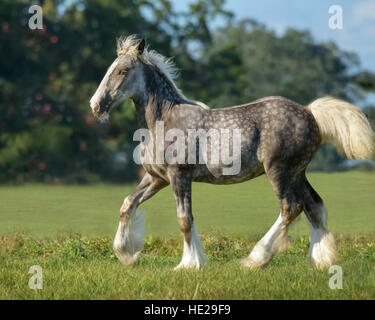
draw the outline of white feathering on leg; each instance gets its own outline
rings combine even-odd
[[[137,211],[135,214],[133,219],[129,221],[126,225],[121,221],[120,222],[115,238],[113,247],[116,255],[121,262],[125,265],[133,264],[137,264],[138,260],[138,256],[142,249],[143,249],[145,233],[145,211]]]
[[[284,225],[281,212],[277,220],[274,224],[261,240],[255,245],[249,256],[245,258],[240,261],[241,265],[245,267],[256,268],[260,268],[266,266],[272,259],[274,255],[289,248],[290,244],[287,237],[287,233],[286,226]]]
[[[309,254],[309,258],[310,264],[314,265],[321,269],[331,266],[336,258],[336,254],[334,237],[329,231],[319,228],[316,229],[311,226],[311,233]]]
[[[184,243],[183,256],[181,261],[178,266],[175,267],[175,271],[182,268],[194,268],[198,269],[203,266],[206,259],[204,252],[201,245],[200,239],[194,224],[192,224],[191,229],[191,240],[189,245],[185,240]]]
[[[333,235],[326,229],[326,225],[327,213],[324,205],[323,204],[321,210],[321,215],[322,225],[319,227],[314,227],[310,222],[310,241],[309,258],[310,264],[314,265],[321,269],[331,266],[336,258],[336,254],[335,243]]]

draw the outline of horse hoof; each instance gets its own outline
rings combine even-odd
[[[329,257],[329,259],[325,261],[321,261],[310,258],[310,264],[311,266],[316,268],[320,270],[324,270],[329,268],[329,267],[333,265],[335,257],[331,256],[333,257]]]
[[[138,265],[139,264],[139,260],[138,255],[123,255],[117,254],[116,253],[117,257],[122,264],[127,267],[130,266],[134,267]]]
[[[262,264],[258,262],[257,262],[250,257],[245,257],[247,258],[242,258],[239,262],[241,267],[250,268],[248,269],[256,270],[260,269],[266,266],[268,264]]]
[[[176,266],[173,270],[176,271],[186,269],[192,269],[199,270],[201,267],[201,265],[195,263],[185,264],[181,264],[180,262],[180,264]]]

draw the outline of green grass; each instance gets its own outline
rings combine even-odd
[[[189,270],[173,271],[173,267],[178,264],[181,254],[181,237],[169,237],[163,240],[147,238],[140,262],[137,267],[123,267],[113,255],[110,237],[84,238],[76,236],[65,238],[37,240],[17,235],[1,238],[0,271],[0,299],[7,299],[375,299],[375,238],[355,238],[339,237],[338,244],[340,259],[336,262],[343,268],[343,289],[333,290],[329,288],[329,280],[332,275],[327,270],[321,271],[307,266],[306,256],[309,244],[307,238],[300,238],[290,250],[277,256],[267,268],[255,271],[241,268],[238,263],[238,259],[248,254],[257,239],[233,236],[224,237],[212,233],[201,236],[208,260],[204,268],[199,271]],[[43,268],[43,290],[29,290],[28,281],[31,276],[28,272],[29,267],[36,264]]]
[[[60,233],[79,233],[86,236],[113,236],[117,228],[119,216],[119,209],[123,200],[136,186],[126,186],[113,185],[72,186],[28,185],[24,186],[0,186],[0,234],[9,234],[23,230],[38,237],[56,235]],[[266,232],[276,219],[279,213],[278,201],[267,179],[263,176],[244,183],[227,186],[220,186],[198,183],[193,184],[193,210],[198,232],[208,232],[214,230],[241,235],[252,235]],[[321,174],[315,173],[308,176],[309,180],[324,200],[328,211],[328,225],[333,232],[354,235],[375,234],[374,216],[375,212],[375,172],[348,172],[337,174]],[[146,223],[148,235],[156,236],[175,235],[179,234],[176,213],[175,201],[170,187],[166,187],[139,208],[147,213]],[[294,226],[292,234],[298,236],[308,234],[308,226],[303,215],[301,221]]]
[[[182,253],[182,238],[178,231],[174,198],[169,187],[140,207],[147,212],[147,236],[139,267],[124,268],[113,254],[112,241],[118,223],[119,209],[123,199],[135,186],[96,185],[92,186],[48,186],[44,185],[0,186],[0,289],[0,299],[220,299],[375,299],[375,173],[350,172],[338,174],[309,174],[309,180],[325,201],[329,217],[328,227],[336,236],[339,259],[336,263],[343,268],[343,290],[331,290],[327,284],[332,274],[310,268],[307,263],[308,245],[308,228],[304,217],[292,229],[293,248],[276,257],[267,268],[255,271],[241,268],[237,260],[248,255],[252,247],[274,222],[279,212],[277,200],[268,181],[263,177],[241,184],[229,186],[216,186],[204,184],[193,184],[193,210],[198,230],[201,234],[204,249],[208,259],[204,268],[198,272],[191,270],[175,272],[172,268],[179,263]],[[31,290],[28,286],[29,277],[28,271],[31,265],[40,265],[43,269],[43,290]]]

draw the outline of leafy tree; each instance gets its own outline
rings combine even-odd
[[[111,121],[105,125],[99,124],[90,113],[89,101],[109,65],[115,58],[115,37],[124,34],[138,34],[146,37],[151,47],[165,55],[174,57],[181,74],[178,84],[187,96],[204,102],[213,107],[220,107],[248,102],[268,95],[282,95],[305,105],[319,96],[330,94],[349,100],[363,98],[367,93],[375,90],[375,75],[365,71],[353,74],[350,70],[358,69],[359,63],[357,55],[340,50],[334,43],[317,43],[308,31],[289,30],[280,36],[253,20],[236,21],[232,13],[224,10],[224,0],[198,0],[191,4],[186,12],[176,12],[169,0],[50,0],[38,1],[43,8],[43,30],[28,29],[29,2],[21,0],[1,0],[0,5],[0,145],[0,182],[17,181],[91,182],[99,180],[126,181],[138,178],[138,169],[132,160],[134,144],[132,137],[137,125],[132,104],[128,101],[113,111]],[[343,168],[343,161],[332,147],[324,145],[311,168],[330,171]],[[211,24],[218,16],[228,22],[224,28],[214,30]],[[364,111],[374,120],[373,107]]]

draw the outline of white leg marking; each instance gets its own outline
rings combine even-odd
[[[310,222],[310,231],[311,229],[310,239],[309,260],[311,264],[321,269],[331,266],[336,258],[336,254],[334,238],[332,234],[325,228],[326,215],[326,211],[323,205],[322,210],[323,210],[322,215],[323,226],[320,228],[314,228]]]
[[[268,264],[272,259],[274,255],[289,248],[289,242],[287,238],[287,230],[280,212],[280,214],[277,220],[274,224],[261,240],[257,242],[252,251],[248,257],[241,260],[241,264],[246,267],[257,268],[262,267]]]
[[[138,263],[138,256],[140,252],[143,248],[145,233],[145,212],[141,211],[137,211],[127,223],[120,221],[113,245],[115,253],[119,260],[125,265],[133,264],[133,265]]]
[[[206,258],[201,245],[200,239],[194,224],[192,224],[191,229],[191,240],[189,245],[184,239],[184,244],[183,255],[182,259],[178,266],[175,267],[174,270],[177,270],[181,268],[194,268],[199,269],[204,263]]]

